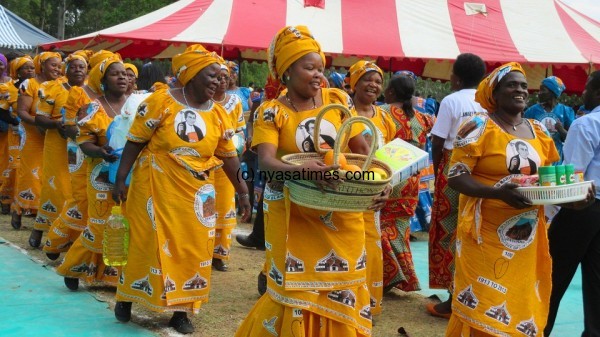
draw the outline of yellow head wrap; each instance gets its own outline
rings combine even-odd
[[[95,53],[91,50],[79,50],[74,52],[70,55],[75,55],[82,56],[85,60],[87,65],[89,63],[90,59],[94,54]]]
[[[129,63],[124,63],[125,69],[129,69],[132,70],[135,75],[136,79],[140,76],[139,75],[137,67],[133,64]]]
[[[375,71],[379,73],[383,80],[383,71],[374,63],[370,61],[361,60],[352,65],[349,69],[350,83],[351,90],[354,90],[356,84],[363,75],[371,71]]]
[[[312,52],[319,53],[325,66],[325,56],[319,43],[315,40],[306,26],[289,26],[280,30],[276,35],[270,45],[268,52],[268,57],[269,69],[274,77],[280,80],[283,76],[284,72],[296,61],[307,54]]]
[[[60,54],[55,52],[43,52],[35,56],[34,60],[35,72],[37,74],[41,74],[42,70],[42,64],[51,58],[56,58],[60,61],[62,61],[62,58]]]
[[[107,58],[100,63],[95,66],[90,72],[88,78],[88,86],[96,93],[100,95],[104,94],[104,89],[101,83],[104,76],[109,67],[114,63],[122,63],[120,56],[116,55],[112,57]]]
[[[117,53],[113,53],[109,51],[105,50],[100,50],[91,56],[89,60],[90,67],[93,68],[98,64],[108,58],[116,55],[121,60],[121,56]]]
[[[15,58],[10,62],[9,67],[10,77],[11,77],[16,80],[18,79],[18,70],[24,65],[28,62],[34,63],[33,59],[30,56],[26,55],[24,56]]]
[[[172,62],[172,69],[173,73],[184,86],[199,72],[206,67],[214,63],[221,63],[214,52],[209,52],[201,44],[196,44],[188,47],[184,52],[173,57]]]
[[[515,62],[511,62],[500,66],[493,71],[485,78],[481,81],[477,89],[475,97],[475,101],[479,103],[489,113],[494,113],[496,106],[496,102],[493,96],[493,91],[501,80],[509,73],[514,71],[521,72],[525,76],[526,76],[525,72],[519,63]]]
[[[73,60],[78,60],[83,62],[86,68],[87,68],[88,62],[87,64],[87,59],[83,56],[79,54],[72,53],[66,57],[63,64],[63,68],[62,70],[63,74],[66,74],[66,70],[70,62],[75,61]]]

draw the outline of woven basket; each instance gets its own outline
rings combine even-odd
[[[558,204],[583,200],[586,198],[589,188],[591,188],[592,181],[586,181],[584,182],[555,186],[545,186],[523,187],[516,188],[520,193],[531,201],[533,205],[549,205]]]
[[[350,133],[352,124],[359,123],[365,124],[371,129],[373,136],[371,140],[371,151],[369,155],[353,154],[344,154],[348,163],[361,167],[363,172],[372,167],[383,169],[387,175],[386,179],[376,181],[372,180],[346,180],[342,183],[337,185],[336,189],[325,188],[323,193],[314,182],[306,180],[287,180],[286,185],[289,190],[291,201],[299,205],[314,209],[330,211],[353,212],[364,212],[373,202],[373,198],[379,196],[389,183],[393,172],[389,166],[383,162],[373,158],[378,140],[378,135],[375,125],[366,117],[351,117],[351,112],[343,105],[328,105],[321,110],[316,119],[313,139],[318,140],[320,136],[320,123],[326,112],[333,109],[337,109],[343,112],[348,118],[342,123],[334,144],[334,164],[339,165],[339,155],[342,145],[346,146]],[[287,164],[301,165],[310,161],[322,161],[322,155],[327,151],[315,146],[317,152],[309,153],[300,153],[285,155],[280,159]]]

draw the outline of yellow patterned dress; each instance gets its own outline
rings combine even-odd
[[[371,297],[370,302],[372,315],[377,315],[381,313],[382,309],[383,287],[383,256],[381,240],[381,235],[380,212],[364,212],[367,259],[367,283]],[[378,106],[373,106],[374,110],[374,114],[370,119],[377,128],[378,138],[377,148],[393,140],[396,134],[396,127],[394,122],[389,114]],[[368,144],[371,144],[371,131],[368,129],[363,132],[363,135]]]
[[[36,213],[40,202],[41,186],[41,178],[43,170],[43,164],[42,157],[44,142],[44,136],[35,125],[22,123],[24,131],[21,137],[22,146],[20,156],[20,163],[18,168],[15,189],[15,201],[12,208],[19,214],[26,210]],[[39,99],[38,94],[41,83],[35,78],[31,78],[22,82],[19,88],[19,95],[30,96],[33,100],[28,112],[31,116],[35,116]],[[41,230],[47,230],[48,228],[44,226],[34,226],[34,229]]]
[[[130,224],[130,241],[127,262],[117,288],[117,300],[139,303],[154,311],[182,311],[198,313],[201,304],[208,301],[211,277],[211,265],[214,247],[216,211],[214,182],[212,178],[203,181],[203,173],[208,170],[211,177],[213,170],[221,166],[223,162],[215,156],[233,157],[237,155],[233,143],[229,138],[233,131],[228,121],[226,110],[214,103],[208,110],[198,110],[183,105],[176,100],[167,89],[159,89],[141,104],[128,136],[128,141],[146,144],[135,162],[127,199],[128,207],[126,216]]]
[[[235,201],[235,189],[227,177],[223,169],[219,168],[214,173],[217,202],[216,206],[217,208],[216,231],[215,240],[214,257],[223,260],[228,260],[230,255],[231,243],[231,234],[237,223],[237,217]],[[227,101],[221,104],[228,114],[227,116],[236,133],[243,135],[243,131],[245,127],[246,123],[244,118],[242,104],[239,96],[232,94]]]
[[[237,337],[278,335],[282,337],[301,336],[371,336],[371,312],[369,291],[366,284],[366,267],[365,230],[362,212],[327,212],[299,206],[290,201],[287,188],[283,188],[283,183],[271,182],[266,185],[264,195],[264,212],[267,277],[268,290],[258,301],[236,333]],[[262,103],[256,114],[254,129],[253,147],[266,142],[277,146],[277,158],[289,153],[314,152],[315,142],[311,136],[315,118],[320,109],[295,112],[276,100]],[[339,112],[329,110],[321,125],[322,136],[317,146],[333,148],[335,138],[342,121]],[[324,105],[336,103],[349,106],[349,96],[337,89],[322,89],[322,100]],[[359,134],[364,128],[353,128],[351,136]]]
[[[6,167],[2,172],[0,192],[0,202],[4,205],[11,205],[14,200],[14,189],[16,178],[16,174],[20,161],[20,153],[22,146],[20,132],[22,125],[15,126],[9,125],[6,135],[6,153],[7,163]],[[13,80],[8,82],[0,83],[0,109],[10,111],[11,116],[17,118],[16,109],[16,104],[18,96],[18,90]]]
[[[104,264],[102,258],[102,244],[104,227],[109,216],[111,209],[115,204],[112,198],[112,192],[114,185],[108,180],[108,163],[101,158],[87,157],[87,176],[87,189],[88,211],[87,226],[68,251],[63,262],[57,269],[57,273],[65,277],[81,279],[89,283],[100,281],[112,285],[116,285],[120,273],[121,267],[111,267]],[[86,107],[87,115],[78,122],[80,132],[77,138],[77,144],[92,143],[102,147],[107,143],[106,132],[112,120],[98,100],[94,100]]]
[[[71,194],[70,176],[68,170],[67,149],[66,147],[67,141],[59,134],[58,129],[47,129],[44,143],[42,186],[40,200],[40,204],[35,222],[35,229],[47,231],[50,226],[59,215],[63,208],[67,196]],[[62,119],[62,110],[68,98],[70,85],[61,83],[57,80],[44,82],[40,87],[40,99],[37,111],[37,115],[46,117],[53,120],[58,120]],[[47,240],[44,246],[45,252],[56,252],[45,248],[52,246],[51,240]],[[67,234],[57,231],[53,235],[64,236]],[[56,247],[60,249],[66,247]]]
[[[67,190],[71,194],[65,194],[65,201],[61,212],[51,225],[51,228],[48,234],[48,242],[44,247],[44,252],[57,253],[67,251],[71,245],[77,238],[87,225],[87,209],[88,205],[87,194],[87,162],[83,153],[75,141],[70,138],[66,140],[65,148],[66,150],[68,169],[68,179],[71,185]],[[81,107],[87,107],[91,101],[85,90],[81,87],[74,87],[69,90],[69,94],[65,106],[65,125],[76,126],[78,112]]]
[[[543,206],[534,206],[523,209],[516,209],[497,199],[483,199],[461,195],[459,203],[459,216],[456,241],[456,267],[452,300],[452,316],[445,336],[470,336],[471,331],[480,331],[493,336],[542,336],[546,324],[551,288],[551,258],[549,252],[547,232]],[[527,147],[526,158],[520,161],[520,167],[535,175],[539,167],[550,165],[559,159],[554,143],[543,126],[536,120],[524,120],[534,135],[533,139],[518,138],[506,132],[486,115],[476,115],[463,124],[456,138],[449,169],[449,179],[468,172],[475,181],[488,186],[501,186],[520,174],[513,174],[508,171],[513,157],[524,154],[519,148]]]

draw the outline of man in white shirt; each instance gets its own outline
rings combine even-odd
[[[453,149],[453,144],[461,124],[475,114],[487,112],[475,100],[475,90],[487,71],[484,61],[477,55],[466,53],[458,56],[453,66],[453,72],[451,76],[452,89],[457,91],[446,97],[441,101],[437,119],[431,132],[432,138],[432,152],[434,171],[436,176],[434,202],[432,209],[432,215],[429,239],[429,278],[430,288],[437,289],[447,289],[451,293],[453,284],[455,235],[457,223],[457,210],[459,193],[447,186],[448,163]],[[435,316],[449,318],[451,313],[451,296],[448,301],[436,304],[430,302],[426,307],[429,313]]]

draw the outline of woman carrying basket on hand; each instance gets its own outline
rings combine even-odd
[[[282,336],[371,336],[371,316],[364,264],[357,263],[365,258],[365,230],[362,212],[327,212],[300,206],[290,201],[288,191],[283,182],[271,181],[265,187],[264,206],[267,283],[267,293],[261,297],[238,330],[236,336],[264,336],[270,333]],[[269,49],[269,65],[274,77],[283,81],[288,90],[285,95],[262,104],[255,116],[253,145],[258,150],[260,170],[279,172],[317,171],[323,173],[338,168],[314,161],[298,165],[286,164],[279,159],[284,155],[304,152],[302,143],[309,135],[306,130],[323,106],[330,104],[350,105],[350,98],[342,90],[321,88],[325,58],[320,46],[305,26],[285,27],[277,33]],[[320,127],[322,134],[335,138],[343,119],[338,111],[333,110],[325,114]],[[350,131],[349,147],[354,153],[367,154],[370,150],[362,136],[360,126]],[[386,200],[386,192],[381,197],[375,198],[371,210],[379,210]],[[333,181],[317,180],[320,187],[336,185]],[[313,140],[314,145],[322,143]]]
[[[449,167],[449,186],[462,194],[459,202],[455,260],[456,264],[452,302],[452,312],[445,336],[541,336],[547,319],[551,287],[551,259],[549,253],[546,223],[542,206],[532,206],[530,201],[517,191],[510,179],[523,175],[510,173],[510,162],[523,146],[527,147],[528,155],[535,163],[537,167],[549,165],[559,159],[558,153],[544,126],[539,121],[522,118],[522,112],[527,106],[528,91],[525,73],[518,63],[512,62],[497,68],[479,84],[475,99],[489,114],[476,114],[462,125],[455,140]],[[530,174],[537,174],[533,168]]]

